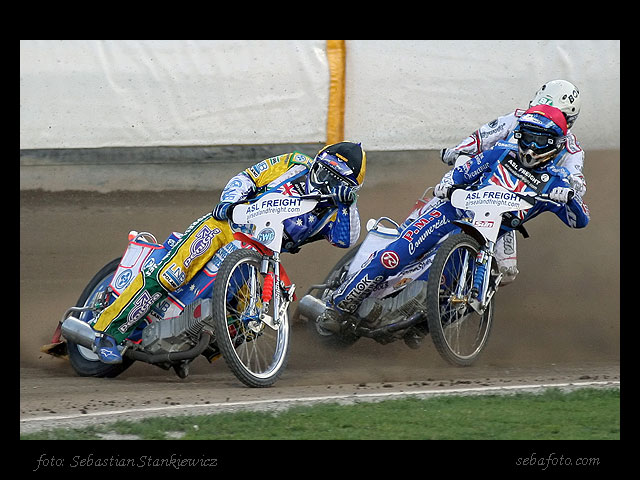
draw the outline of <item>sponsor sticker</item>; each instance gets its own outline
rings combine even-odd
[[[190,254],[184,261],[184,266],[188,268],[194,259],[204,254],[209,249],[213,237],[222,231],[218,228],[211,229],[206,225],[204,225],[201,231],[195,235],[195,239],[190,246]]]
[[[133,274],[131,270],[132,269],[126,269],[119,274],[115,282],[114,283],[114,287],[115,285],[116,289],[121,290],[129,284],[132,278]]]
[[[383,252],[380,258],[381,265],[387,269],[393,269],[397,267],[399,263],[399,257],[397,253],[388,249],[387,251]]]
[[[267,227],[262,230],[258,233],[256,237],[258,241],[266,245],[273,241],[275,237],[275,231],[271,228]]]
[[[157,292],[152,295],[147,291],[144,291],[136,300],[133,307],[127,316],[127,320],[122,325],[118,327],[118,330],[123,333],[128,332],[126,331],[138,322],[142,317],[146,315],[152,305],[163,296]]]

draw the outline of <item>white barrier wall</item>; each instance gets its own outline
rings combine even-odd
[[[583,98],[581,114],[573,129],[584,148],[620,148],[620,41],[614,41],[402,41],[347,41],[347,69],[345,137],[366,139],[367,145],[390,150],[435,149],[455,145],[481,125],[518,108],[524,108],[543,83],[554,79],[566,79],[577,85]]]
[[[21,148],[71,148],[153,146],[188,146],[285,143],[323,141],[325,134],[329,76],[324,41],[137,41],[21,41],[20,58]]]
[[[246,41],[234,40],[196,41],[25,41],[20,42],[20,149],[40,149],[114,147],[237,145],[323,142],[326,138],[329,75],[325,40]],[[620,41],[408,41],[348,40],[347,47],[345,121],[345,138],[362,142],[370,150],[438,149],[456,143],[484,123],[519,107],[524,107],[543,82],[561,77],[577,83],[584,101],[581,116],[573,129],[585,148],[620,148]]]

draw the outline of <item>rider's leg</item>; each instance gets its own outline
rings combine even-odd
[[[120,356],[117,345],[130,335],[137,325],[147,314],[153,305],[187,282],[199,271],[203,268],[219,248],[233,240],[233,235],[228,223],[219,221],[207,214],[194,222],[180,239],[159,263],[138,274],[131,283],[113,303],[101,312],[94,327],[96,331],[104,332],[104,335],[96,340],[96,349],[101,359],[110,363],[118,363],[108,360]]]
[[[500,285],[504,286],[514,281],[519,272],[517,266],[516,235],[515,230],[511,230],[498,238],[496,242],[495,256],[499,270],[503,275]]]
[[[336,290],[327,304],[327,309],[323,315],[318,321],[323,328],[332,331],[337,331],[344,315],[353,314],[368,295],[387,278],[399,272],[414,259],[420,257],[448,233],[457,227],[449,220],[455,217],[455,208],[448,202],[440,201],[404,229],[399,238],[374,254],[348,281]]]

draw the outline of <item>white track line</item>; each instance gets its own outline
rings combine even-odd
[[[347,401],[352,403],[359,400],[381,400],[393,397],[453,395],[485,394],[500,393],[505,394],[520,391],[532,391],[550,388],[558,388],[611,387],[619,387],[621,381],[595,381],[589,382],[530,384],[503,386],[472,387],[429,390],[378,392],[289,398],[285,398],[204,404],[191,404],[136,408],[104,411],[91,413],[59,415],[24,418],[20,420],[22,428],[42,422],[52,426],[65,427],[65,421],[95,422],[106,417],[115,417],[112,421],[121,420],[123,416],[133,415],[139,418],[145,416],[168,414],[189,414],[191,410],[198,410],[197,414],[221,413],[227,411],[241,409],[251,409],[262,410],[275,407],[286,408],[292,404],[308,404]],[[54,425],[57,421],[62,423]]]

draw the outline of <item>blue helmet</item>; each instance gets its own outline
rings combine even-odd
[[[540,166],[549,161],[563,148],[566,139],[567,127],[566,119],[559,109],[546,105],[538,105],[528,109],[520,118],[513,134],[518,144],[520,160],[525,167],[530,168]]]

